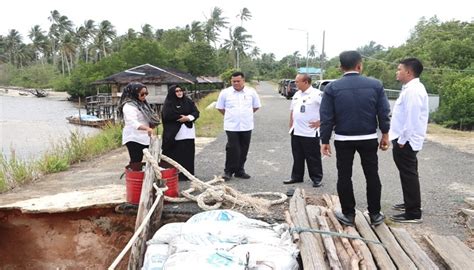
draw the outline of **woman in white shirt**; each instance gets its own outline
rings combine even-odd
[[[126,168],[135,171],[139,171],[142,169],[143,149],[148,147],[150,143],[150,137],[155,134],[154,128],[160,123],[158,116],[154,112],[146,101],[146,97],[148,94],[148,90],[144,84],[137,82],[131,82],[123,89],[118,108],[118,114],[124,119],[124,126],[122,134],[122,144],[127,146],[130,158],[129,164]]]
[[[195,138],[195,128],[194,121],[199,118],[199,112],[193,101],[185,95],[184,91],[185,89],[177,85],[170,86],[164,103],[162,112],[163,126],[163,140],[162,144],[163,154],[171,158],[176,161],[192,174],[194,175]],[[184,175],[180,174],[180,180],[187,180]]]

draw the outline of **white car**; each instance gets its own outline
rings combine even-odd
[[[319,89],[320,91],[324,92],[324,88],[327,87],[325,86],[336,79],[325,79],[323,80],[318,80],[312,84],[313,88]]]

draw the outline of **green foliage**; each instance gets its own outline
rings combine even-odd
[[[448,91],[444,91],[441,97],[442,101],[443,101],[437,113],[433,116],[435,120],[443,124],[448,127],[464,130],[472,130],[474,126],[474,77],[467,77],[456,81],[451,85],[451,89]]]
[[[164,46],[156,41],[147,39],[139,38],[125,43],[123,47],[115,56],[122,62],[119,68],[114,70],[113,72],[106,72],[106,74],[111,75],[124,69],[148,63],[156,66],[167,67],[170,62],[170,52],[162,47]],[[105,63],[107,66],[113,63]]]
[[[224,84],[231,84],[231,78],[233,73],[239,71],[239,70],[232,68],[231,69],[227,69],[227,70],[220,74],[220,78],[223,80]]]
[[[290,78],[292,79],[296,77],[297,73],[297,72],[296,68],[292,67],[285,67],[278,70],[278,77],[281,78]]]
[[[35,64],[23,68],[19,68],[14,74],[12,79],[10,83],[16,86],[20,86],[30,88],[50,88],[53,86],[51,82],[61,76],[55,67],[49,64]]]
[[[198,42],[194,43],[184,43],[176,52],[176,59],[180,62],[182,67],[187,71],[196,76],[203,75],[211,75],[216,73],[217,69],[217,61],[214,49],[208,43],[204,42]]]
[[[34,179],[35,175],[34,171],[33,166],[25,161],[16,158],[16,154],[12,151],[10,159],[8,159],[3,155],[0,156],[0,192],[1,192],[14,187],[20,184],[25,183]]]
[[[45,154],[41,160],[42,161],[38,162],[38,167],[41,172],[46,173],[54,173],[67,170],[69,167],[69,163],[67,157],[66,159],[63,153],[52,153],[50,154]]]
[[[222,133],[223,118],[222,114],[213,106],[209,108],[207,107],[218,99],[219,92],[214,92],[207,95],[203,98],[197,103],[198,110],[200,111],[200,116],[196,123],[196,135],[200,137],[216,137],[221,131]]]

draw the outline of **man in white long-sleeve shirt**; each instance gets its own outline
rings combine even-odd
[[[421,201],[417,154],[422,148],[426,134],[429,112],[428,96],[424,85],[420,82],[419,77],[423,70],[423,65],[417,58],[408,58],[401,61],[396,74],[397,80],[403,84],[401,93],[394,106],[389,134],[389,137],[393,144],[393,157],[400,174],[404,203],[394,204],[393,209],[405,212],[392,216],[391,219],[396,222],[407,223],[420,223],[422,220]]]

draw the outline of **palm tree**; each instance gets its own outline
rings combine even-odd
[[[298,60],[301,55],[300,56],[299,51],[295,51],[293,54],[293,56],[295,64],[295,67],[297,70],[298,66]]]
[[[258,58],[258,57],[260,54],[260,50],[256,45],[252,50],[250,54],[250,57],[254,58]]]
[[[97,34],[95,40],[95,45],[98,50],[98,54],[99,60],[102,53],[105,58],[107,55],[107,51],[110,51],[110,45],[109,41],[116,37],[116,30],[115,30],[113,25],[107,20],[103,20],[99,25]]]
[[[5,38],[5,54],[9,62],[14,65],[16,64],[17,66],[20,64],[18,60],[18,56],[20,49],[21,45],[23,44],[22,39],[22,37],[18,31],[14,29],[10,29],[9,33]]]
[[[240,66],[240,54],[245,55],[245,50],[250,47],[250,44],[253,43],[250,39],[253,37],[245,32],[247,32],[245,28],[238,26],[232,32],[232,28],[229,28],[229,39],[224,40],[223,48],[228,51],[233,53],[235,56],[235,66],[238,70]]]
[[[243,21],[251,20],[252,16],[250,12],[247,8],[244,7],[242,10],[240,10],[239,14],[237,16],[240,20],[241,22],[241,26],[240,24],[241,28],[243,25]]]
[[[31,28],[29,33],[28,36],[32,42],[32,46],[35,53],[35,60],[41,59],[41,62],[44,64],[43,60],[48,48],[48,40],[46,34],[45,36],[45,31],[43,31],[39,25],[36,25]]]
[[[132,40],[137,38],[137,33],[133,28],[129,28],[127,31],[126,38],[128,40]]]
[[[154,35],[153,28],[150,24],[146,24],[141,27],[141,32],[140,34],[142,38],[152,40],[154,39]]]
[[[312,46],[311,44],[308,54],[308,56],[311,57],[311,61],[312,59],[313,61],[316,55],[316,51],[317,52],[314,43]]]
[[[78,44],[80,48],[84,51],[85,55],[85,62],[87,63],[89,60],[89,50],[90,50],[93,43],[94,38],[97,32],[97,27],[94,20],[88,20],[85,21],[83,25],[79,27],[76,31],[76,33],[78,40]]]
[[[214,47],[216,47],[216,43],[218,40],[218,36],[221,30],[221,28],[226,28],[226,27],[228,23],[227,18],[222,16],[223,11],[222,10],[222,9],[218,7],[213,7],[215,8],[211,11],[211,15],[209,19],[207,19],[206,23],[204,28],[207,41],[209,42],[213,42],[214,43]]]
[[[197,21],[193,21],[191,24],[190,29],[190,36],[192,41],[194,42],[203,41],[204,39],[204,35],[205,35],[202,27],[202,23]]]
[[[74,34],[72,21],[68,19],[68,17],[60,14],[57,10],[50,11],[50,17],[48,18],[52,23],[50,27],[49,35],[51,43],[51,51],[53,58],[53,64],[56,65],[56,56],[58,50],[61,46],[60,42],[66,40],[65,36],[69,34],[69,35]],[[64,61],[62,64],[63,70],[64,75]],[[64,55],[62,55],[60,59],[64,60]]]

